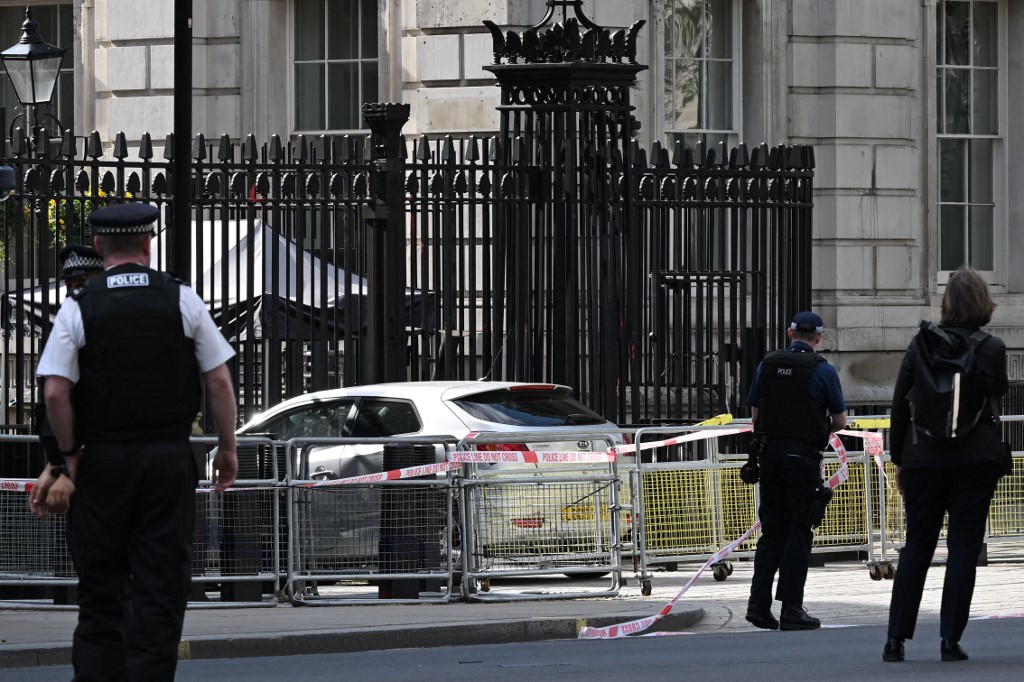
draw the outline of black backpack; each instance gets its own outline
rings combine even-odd
[[[974,429],[990,406],[988,383],[984,374],[975,367],[976,350],[989,339],[991,335],[978,330],[967,337],[947,331],[932,323],[923,322],[915,339],[917,358],[914,369],[914,384],[908,395],[912,422],[917,432],[932,438],[951,441],[965,437]]]

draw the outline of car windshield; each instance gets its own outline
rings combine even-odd
[[[508,425],[532,427],[589,425],[604,424],[606,420],[570,396],[566,391],[545,389],[516,390],[500,389],[466,396],[452,402],[477,419]]]

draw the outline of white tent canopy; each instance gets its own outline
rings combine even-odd
[[[192,285],[201,296],[228,337],[233,339],[262,338],[271,325],[277,338],[307,338],[317,328],[347,329],[346,321],[350,320],[360,328],[365,326],[367,281],[317,257],[257,220],[250,225],[236,221],[217,223],[217,233],[209,237],[193,231]],[[8,293],[5,302],[8,329],[15,328],[18,305],[23,310],[26,334],[38,334],[45,313],[52,318],[64,297],[63,281],[53,281],[49,286]],[[168,233],[164,230],[153,242],[151,267],[166,270]],[[422,293],[409,290],[406,295],[407,309],[416,309],[424,302]],[[213,262],[198,275],[199,264]]]

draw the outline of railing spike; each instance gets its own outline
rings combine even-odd
[[[97,159],[103,156],[103,151],[99,131],[93,130],[89,138],[89,142],[87,146],[86,155],[94,159]]]
[[[270,141],[270,160],[273,162],[280,162],[284,161],[285,157],[284,151],[281,139],[278,134],[273,134]]]
[[[147,132],[141,136],[138,157],[144,161],[148,161],[152,159],[154,155],[151,134]]]
[[[233,144],[230,135],[226,134],[221,134],[218,147],[218,160],[225,163],[233,160]]]
[[[206,148],[205,135],[200,133],[194,137],[191,153],[192,160],[203,161],[207,159],[207,152]]]
[[[115,135],[114,145],[111,156],[122,161],[129,155],[126,135],[122,130]]]

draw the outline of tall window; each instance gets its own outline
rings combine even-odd
[[[939,165],[939,269],[947,272],[965,264],[983,271],[993,271],[995,266],[997,223],[995,180],[1000,174],[996,172],[1000,152],[999,33],[999,0],[945,0],[938,4],[937,29],[937,118]]]
[[[31,5],[32,17],[40,24],[39,32],[43,40],[54,45],[67,48],[50,105],[40,112],[54,115],[59,120],[61,130],[74,129],[74,52],[73,8],[71,3],[63,4]],[[25,3],[17,5],[0,7],[0,50],[6,49],[19,41],[21,34],[21,27],[25,20]],[[10,129],[15,118],[21,111],[19,102],[2,66],[0,68],[0,107],[6,110],[6,127]],[[17,126],[27,129],[27,125],[19,119]],[[54,124],[50,132],[57,131]],[[7,135],[8,130],[4,130],[2,134]],[[43,125],[48,121],[40,121]]]
[[[351,131],[362,129],[361,108],[363,103],[377,101],[378,71],[377,0],[295,0],[294,41],[294,117],[296,131],[306,133]]]
[[[668,143],[680,137],[691,149],[699,142],[707,148],[727,139],[734,131],[734,89],[736,80],[734,51],[736,23],[733,0],[665,0],[664,42],[665,46],[664,101],[665,129]]]

